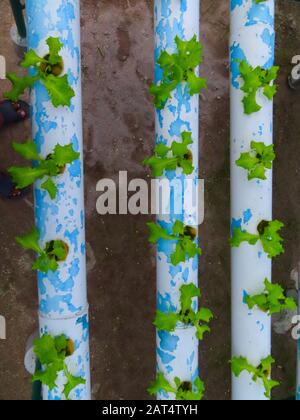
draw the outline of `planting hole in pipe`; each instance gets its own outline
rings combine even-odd
[[[266,174],[267,170],[271,170],[273,165],[273,161],[275,160],[276,156],[273,145],[266,146],[263,142],[259,142],[251,141],[251,148],[250,152],[245,152],[241,153],[240,158],[236,161],[236,165],[248,171],[248,181],[255,179],[266,180],[267,178]]]
[[[175,394],[175,400],[202,400],[205,392],[205,387],[203,382],[198,376],[194,382],[188,381],[183,381],[177,377],[174,378],[174,386],[169,382],[161,372],[159,372],[156,377],[155,381],[153,381],[148,389],[149,395],[155,395],[161,392],[170,393]]]
[[[280,313],[286,310],[293,311],[297,310],[297,305],[294,299],[290,297],[286,297],[284,294],[284,289],[278,284],[273,284],[266,279],[264,283],[265,287],[264,291],[260,294],[254,295],[253,296],[247,295],[244,300],[248,306],[250,310],[256,307],[271,316],[277,313]]]
[[[39,245],[40,235],[39,231],[35,228],[27,234],[20,236],[16,238],[16,242],[26,250],[31,250],[38,254],[38,257],[32,267],[33,270],[37,270],[43,273],[47,273],[49,271],[56,272],[59,267],[59,263],[65,261],[69,253],[69,247],[64,241],[60,240],[54,240],[47,242],[44,249]]]
[[[151,222],[147,224],[150,231],[149,242],[154,244],[161,240],[176,241],[175,250],[171,255],[171,263],[175,266],[190,259],[202,254],[202,252],[195,242],[195,237],[194,235],[195,231],[194,227],[186,226],[178,219],[174,224],[172,228],[172,233],[168,233],[166,229],[157,224]]]
[[[278,232],[284,227],[283,223],[277,220],[272,221],[268,221],[263,220],[259,224],[257,228],[258,234],[252,234],[239,228],[234,228],[232,237],[230,241],[232,247],[239,247],[243,242],[247,242],[251,245],[256,245],[259,240],[261,241],[264,250],[270,259],[284,253],[284,249],[282,243],[283,239]]]
[[[58,240],[54,240],[46,243],[45,251],[48,257],[52,258],[53,257],[54,258],[56,262],[63,262],[66,260],[69,253],[69,246],[64,241]]]
[[[155,154],[149,158],[145,159],[143,162],[144,165],[148,166],[152,169],[152,173],[153,177],[159,177],[163,175],[164,171],[175,171],[178,167],[182,168],[184,175],[190,175],[194,172],[193,159],[193,152],[187,147],[193,144],[192,133],[188,132],[181,133],[182,143],[173,141],[170,148],[163,143],[156,145],[155,150]]]
[[[59,336],[55,337],[46,334],[34,341],[34,351],[39,361],[44,368],[40,371],[36,372],[33,376],[33,381],[40,381],[42,384],[47,386],[51,391],[54,390],[57,385],[57,380],[60,373],[63,373],[65,378],[63,393],[66,399],[69,399],[71,393],[78,385],[85,385],[86,381],[83,377],[75,376],[71,373],[67,364],[66,363],[66,359],[74,354],[74,342],[63,334]]]
[[[33,73],[28,76],[19,77],[14,73],[8,73],[7,78],[12,83],[12,87],[11,91],[5,93],[4,97],[13,101],[18,101],[20,96],[25,92],[27,88],[32,88],[38,81],[42,82],[47,90],[54,107],[65,106],[71,106],[71,99],[76,95],[69,83],[67,74],[61,76],[64,66],[63,58],[59,54],[63,46],[59,39],[54,37],[49,37],[46,42],[49,48],[49,53],[41,57],[31,48],[25,55],[24,59],[21,63],[22,68],[33,69]]]
[[[163,50],[157,62],[163,71],[163,80],[158,84],[151,84],[150,92],[154,97],[154,102],[157,109],[164,109],[167,102],[171,97],[172,91],[174,91],[178,85],[184,82],[188,84],[189,88],[189,92],[191,96],[200,93],[203,88],[206,88],[206,79],[198,77],[195,71],[196,69],[202,61],[202,46],[197,40],[196,34],[192,39],[185,41],[176,36],[175,41],[177,48],[177,53],[171,54]]]
[[[267,399],[271,399],[271,393],[272,389],[280,385],[280,383],[271,379],[271,371],[272,365],[276,361],[270,356],[266,357],[268,358],[263,359],[257,367],[251,365],[245,357],[234,357],[231,361],[231,365],[233,373],[235,377],[239,377],[244,371],[248,372],[252,377],[253,382],[261,381],[265,389],[265,396]]]
[[[23,158],[35,161],[35,164],[30,167],[11,167],[8,171],[12,178],[14,183],[18,189],[22,189],[31,185],[37,180],[47,177],[46,181],[40,187],[48,192],[52,201],[56,198],[58,190],[53,178],[64,174],[67,163],[70,164],[79,159],[80,153],[76,153],[72,144],[62,146],[58,144],[54,148],[53,152],[44,159],[39,155],[36,145],[32,140],[22,144],[17,143],[13,143],[13,147],[16,152],[20,154]]]
[[[199,340],[203,340],[204,334],[210,332],[209,322],[213,319],[213,314],[208,308],[202,308],[198,310],[195,310],[194,299],[201,297],[201,290],[192,283],[187,285],[182,285],[180,289],[180,308],[177,313],[172,312],[166,313],[158,310],[155,319],[154,324],[158,330],[171,332],[175,332],[176,328],[181,324],[195,327],[196,338]]]
[[[40,66],[40,70],[47,75],[49,75],[51,74],[58,77],[59,76],[63,73],[64,68],[64,64],[62,59],[60,56],[60,61],[57,63],[52,65],[49,61],[50,56],[48,53],[44,58],[45,62],[42,62]]]

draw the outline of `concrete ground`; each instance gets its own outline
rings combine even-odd
[[[155,332],[152,324],[155,308],[155,250],[147,244],[146,217],[114,216],[100,217],[96,211],[96,182],[105,177],[117,179],[119,170],[128,170],[130,177],[147,177],[147,171],[139,164],[152,150],[154,138],[154,117],[148,87],[153,75],[152,0],[83,0],[82,5],[82,34],[86,192],[86,201],[89,297],[91,308],[91,350],[93,393],[94,399],[148,399],[146,388],[155,375]],[[230,212],[229,182],[229,109],[228,64],[229,0],[202,0],[201,33],[205,50],[202,73],[208,80],[208,88],[201,96],[201,175],[206,179],[206,207],[205,222],[201,230],[201,239],[204,252],[199,273],[205,304],[213,310],[216,316],[212,326],[212,332],[201,345],[201,376],[207,385],[206,399],[225,400],[230,398],[230,270],[230,250],[228,244]],[[30,378],[23,366],[24,350],[27,338],[37,327],[37,294],[35,276],[31,271],[31,257],[15,244],[14,237],[32,226],[33,214],[32,195],[22,201],[0,201],[0,314],[7,319],[7,341],[0,341],[0,400],[30,399],[31,391]],[[300,248],[300,176],[298,162],[300,119],[300,93],[291,91],[286,82],[292,56],[299,54],[300,24],[300,5],[292,1],[277,0],[277,62],[281,67],[279,92],[275,102],[275,142],[279,158],[275,167],[274,196],[274,215],[285,222],[286,254],[274,263],[274,278],[295,294],[294,269],[297,264]],[[274,353],[278,366],[272,375],[283,382],[274,395],[277,399],[294,395],[296,345],[290,337],[288,319],[274,319]],[[30,123],[1,129],[0,157],[0,171],[19,161],[11,149],[11,140],[24,140],[30,137]],[[19,71],[17,57],[9,37],[12,18],[8,1],[1,7],[0,54],[6,56],[8,71]],[[8,88],[8,82],[1,81],[0,94]]]

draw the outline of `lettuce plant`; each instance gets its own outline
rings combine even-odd
[[[8,170],[17,189],[21,189],[25,188],[34,183],[38,179],[47,178],[40,187],[48,192],[52,200],[56,198],[57,192],[57,188],[53,179],[63,173],[66,165],[72,163],[80,157],[80,153],[75,152],[72,144],[64,146],[57,144],[51,154],[45,159],[41,158],[33,141],[29,141],[23,144],[13,143],[14,150],[26,159],[35,161],[35,165],[28,167],[12,167]]]
[[[270,315],[276,314],[281,312],[285,310],[295,311],[297,309],[297,305],[294,299],[284,296],[284,289],[278,284],[273,284],[266,279],[264,283],[265,287],[264,291],[260,294],[252,296],[247,295],[245,298],[245,302],[251,310],[255,307],[257,307],[264,312]]]
[[[174,266],[186,261],[191,258],[193,258],[197,255],[201,255],[202,253],[200,248],[198,248],[195,242],[196,236],[196,229],[189,226],[185,226],[181,221],[177,220],[174,225],[172,230],[172,234],[168,234],[167,230],[157,224],[151,222],[147,224],[150,231],[149,242],[153,244],[157,243],[161,239],[165,240],[176,241],[176,246],[174,251],[171,256],[171,261]]]
[[[279,235],[278,231],[284,227],[284,224],[277,220],[273,221],[263,221],[257,226],[258,234],[252,234],[246,231],[242,231],[241,228],[235,228],[230,242],[232,247],[239,247],[241,243],[246,242],[251,245],[255,245],[260,240],[262,244],[264,250],[270,259],[271,258],[275,257],[285,252],[282,244],[283,238]]]
[[[197,298],[201,297],[201,291],[193,283],[186,285],[182,285],[180,289],[180,310],[176,313],[164,313],[160,311],[157,311],[154,325],[160,330],[174,332],[178,323],[181,323],[187,325],[194,325],[196,329],[196,336],[198,340],[203,340],[204,334],[211,331],[208,324],[214,316],[209,309],[202,308],[196,312],[192,308],[193,298]]]
[[[264,95],[270,100],[272,100],[277,91],[277,86],[271,83],[277,78],[279,67],[274,66],[270,69],[265,69],[259,66],[254,68],[247,63],[248,62],[244,60],[240,62],[240,73],[244,83],[241,89],[245,94],[243,99],[244,109],[245,114],[251,114],[259,111],[261,107],[256,100],[257,91],[262,90]]]
[[[67,257],[69,252],[69,248],[67,244],[60,240],[54,240],[46,243],[44,250],[39,244],[40,235],[38,229],[34,228],[31,232],[22,236],[16,237],[16,242],[26,250],[31,250],[38,254],[38,257],[32,267],[33,270],[38,270],[44,273],[48,273],[48,271],[56,272],[59,267],[59,262],[65,261]]]
[[[163,76],[162,81],[157,84],[152,84],[150,88],[150,92],[154,97],[154,101],[156,108],[163,109],[171,95],[172,91],[176,89],[178,85],[184,82],[188,83],[190,96],[200,93],[201,89],[206,88],[206,80],[197,76],[196,69],[202,61],[202,47],[195,35],[191,40],[185,41],[176,36],[175,41],[177,48],[177,53],[171,54],[163,50],[157,62],[163,71]]]
[[[81,377],[76,377],[71,374],[65,360],[74,353],[74,343],[64,335],[53,337],[47,334],[34,341],[34,352],[44,369],[35,373],[33,377],[33,382],[38,381],[42,382],[42,384],[47,386],[52,391],[57,385],[56,381],[60,372],[64,372],[65,377],[67,381],[65,382],[63,393],[66,399],[69,399],[70,394],[77,386],[86,384],[86,380]]]
[[[149,395],[155,395],[159,392],[163,391],[169,393],[174,393],[176,396],[176,400],[186,400],[190,401],[195,400],[202,400],[204,395],[205,389],[204,384],[198,376],[195,380],[194,383],[190,382],[182,382],[177,376],[174,380],[174,385],[171,385],[162,373],[158,373],[156,380],[152,383],[148,389]]]
[[[236,377],[240,377],[241,373],[245,371],[252,375],[252,379],[254,382],[261,381],[265,388],[265,394],[266,398],[271,399],[271,393],[272,389],[280,385],[280,383],[270,379],[271,373],[271,369],[272,365],[276,361],[270,356],[261,361],[261,363],[256,367],[252,366],[247,360],[246,358],[242,357],[234,357],[231,361],[231,365],[233,373]]]
[[[149,158],[144,160],[143,164],[151,168],[153,177],[159,177],[163,175],[164,171],[169,170],[175,170],[179,167],[182,168],[184,174],[188,175],[192,174],[194,170],[193,163],[193,156],[191,150],[187,147],[192,144],[193,144],[192,135],[190,132],[183,132],[181,135],[182,139],[182,143],[174,141],[170,147],[169,147],[162,143],[157,145],[155,148],[155,154]]]
[[[248,171],[248,180],[258,179],[265,180],[267,179],[266,172],[268,169],[272,169],[272,164],[276,157],[273,145],[266,146],[263,142],[259,142],[251,141],[251,152],[242,153],[240,157],[236,162],[236,165]]]
[[[19,77],[14,73],[8,73],[7,78],[12,84],[12,90],[3,94],[6,98],[15,102],[19,100],[20,96],[24,93],[27,88],[31,88],[35,83],[39,81],[44,85],[47,90],[54,107],[65,106],[71,106],[71,100],[76,94],[69,84],[67,74],[61,76],[64,66],[63,59],[59,54],[63,46],[63,45],[58,38],[50,37],[46,41],[49,48],[49,53],[44,57],[39,57],[33,49],[29,50],[25,55],[24,59],[21,63],[21,66],[26,69],[33,68],[33,75]]]

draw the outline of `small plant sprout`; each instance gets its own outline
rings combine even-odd
[[[280,383],[270,379],[271,373],[271,369],[272,365],[276,361],[270,356],[261,361],[260,365],[257,367],[252,366],[247,360],[246,358],[242,357],[236,357],[232,359],[231,363],[233,374],[238,378],[241,374],[241,373],[245,371],[252,375],[253,382],[262,381],[265,388],[265,394],[266,398],[271,399],[271,393],[272,389],[280,385]]]
[[[19,100],[20,96],[24,93],[27,88],[31,88],[35,83],[39,81],[44,85],[47,90],[54,107],[65,106],[71,106],[71,100],[75,95],[74,91],[69,84],[67,75],[60,76],[63,72],[64,68],[63,58],[59,54],[63,46],[63,45],[58,38],[50,37],[47,40],[47,44],[50,52],[43,57],[39,57],[33,49],[29,50],[25,55],[24,59],[21,64],[22,67],[27,69],[32,68],[34,69],[34,75],[19,77],[14,73],[8,73],[7,78],[12,82],[12,90],[3,94],[6,98],[15,102]]]
[[[198,340],[203,340],[204,334],[211,331],[207,324],[213,319],[213,313],[208,309],[202,308],[196,312],[193,309],[193,299],[201,297],[200,289],[193,284],[190,284],[181,286],[180,291],[180,311],[177,313],[164,313],[158,310],[157,312],[154,324],[159,330],[174,332],[178,323],[181,323],[187,325],[194,325],[196,329],[196,336]]]
[[[240,73],[244,83],[241,89],[245,94],[243,101],[245,114],[251,114],[259,111],[261,107],[257,102],[256,97],[258,91],[262,89],[264,96],[271,100],[277,92],[277,87],[272,82],[277,78],[279,67],[274,66],[270,69],[265,69],[259,66],[255,68],[251,66],[244,60],[240,62]]]
[[[194,382],[182,382],[177,376],[174,380],[174,385],[171,385],[162,373],[158,373],[156,380],[152,383],[148,389],[148,393],[151,395],[155,395],[160,392],[173,393],[176,395],[176,400],[190,400],[188,401],[197,400],[202,400],[204,396],[205,388],[204,384],[198,376]]]
[[[294,299],[284,296],[284,289],[278,284],[273,284],[266,279],[265,280],[265,290],[260,294],[252,296],[247,295],[244,300],[245,302],[251,310],[256,307],[257,307],[264,312],[270,315],[283,312],[284,310],[294,311],[297,309],[297,305]]]
[[[42,382],[42,384],[48,386],[51,391],[57,386],[57,379],[60,372],[64,372],[66,381],[65,381],[63,393],[66,399],[68,400],[71,392],[73,390],[79,385],[83,385],[87,382],[81,377],[76,377],[71,374],[67,366],[66,361],[67,358],[73,355],[74,351],[74,343],[64,335],[53,337],[49,335],[43,335],[42,337],[34,341],[34,352],[43,367],[43,370],[35,373],[33,377],[33,382],[38,381]]]
[[[53,179],[63,173],[67,164],[70,164],[79,158],[80,154],[74,151],[72,144],[64,146],[57,144],[54,149],[54,150],[46,159],[42,159],[38,153],[35,143],[33,141],[29,141],[23,144],[13,143],[14,150],[26,159],[35,161],[35,165],[28,167],[11,167],[8,171],[17,189],[22,189],[31,185],[38,179],[46,178],[45,182],[40,187],[48,192],[52,200],[56,198],[57,192],[57,188]]]
[[[197,232],[195,228],[189,226],[185,226],[181,221],[177,220],[173,226],[172,233],[173,234],[169,234],[166,229],[157,224],[151,222],[147,224],[150,231],[149,242],[153,244],[157,243],[160,239],[164,240],[177,241],[175,249],[171,256],[171,263],[175,266],[181,263],[185,262],[189,259],[193,258],[197,255],[201,255],[202,253],[200,248],[198,248],[195,242]]]
[[[154,97],[154,101],[156,108],[160,109],[164,108],[173,91],[183,82],[187,83],[189,87],[189,92],[191,96],[200,93],[201,89],[206,88],[206,80],[197,76],[196,69],[202,61],[202,47],[195,35],[191,40],[187,41],[181,40],[178,36],[174,39],[177,47],[177,53],[171,54],[163,50],[157,62],[163,71],[163,76],[161,82],[158,84],[152,84],[150,88],[150,92]]]
[[[162,176],[165,170],[174,170],[178,167],[182,168],[184,174],[188,175],[192,174],[194,170],[193,163],[193,156],[191,150],[187,147],[192,144],[193,144],[192,135],[190,132],[184,132],[181,134],[182,140],[182,144],[175,141],[172,143],[171,147],[167,147],[164,143],[158,144],[155,148],[155,155],[145,160],[144,160],[143,164],[151,167],[153,177],[158,177]]]
[[[241,228],[235,228],[230,242],[232,247],[239,247],[241,243],[246,242],[251,245],[255,245],[260,239],[265,252],[269,258],[273,258],[283,253],[284,251],[283,244],[282,246],[283,239],[278,232],[284,227],[283,223],[277,220],[273,221],[263,221],[257,226],[258,234],[252,234],[246,231],[242,231]]]
[[[47,242],[45,247],[43,250],[39,244],[40,235],[38,230],[35,228],[30,232],[22,236],[16,237],[16,242],[26,250],[31,250],[38,254],[38,257],[31,269],[40,271],[44,273],[48,273],[49,271],[56,272],[59,267],[59,262],[65,261],[67,257],[69,252],[69,248],[67,244],[60,240],[54,240]]]
[[[246,153],[242,153],[240,157],[236,162],[236,165],[248,171],[248,180],[258,179],[265,180],[267,179],[266,172],[267,169],[272,169],[272,163],[276,157],[273,145],[266,146],[264,143],[252,141],[251,144],[251,151]]]

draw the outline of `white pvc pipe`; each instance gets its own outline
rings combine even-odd
[[[257,233],[257,226],[263,220],[272,221],[272,172],[268,170],[267,181],[248,181],[246,171],[235,164],[242,152],[250,151],[250,144],[252,140],[263,142],[267,145],[273,144],[273,102],[261,95],[257,96],[262,108],[259,112],[249,115],[245,115],[242,101],[243,93],[240,89],[243,83],[239,75],[239,65],[236,60],[246,60],[252,66],[272,67],[274,59],[274,0],[270,0],[257,4],[252,0],[241,1],[231,0],[231,39],[230,43],[231,57],[231,202],[232,228],[239,227],[253,233]],[[271,261],[264,252],[260,242],[254,246],[243,244],[238,248],[232,248],[232,347],[233,357],[245,356],[252,365],[257,366],[261,360],[271,354],[271,318],[259,310],[250,311],[244,301],[245,292],[251,294],[261,293],[264,288],[265,277],[271,280]],[[232,391],[232,400],[265,400],[264,389],[260,382],[254,383],[248,373],[244,373],[238,378],[233,376]]]
[[[37,182],[35,188],[35,205],[36,223],[41,235],[41,246],[54,239],[64,240],[69,246],[69,256],[56,273],[49,272],[47,275],[39,273],[38,277],[40,322],[40,333],[57,335],[64,334],[74,341],[76,351],[68,361],[71,367],[71,373],[75,376],[83,376],[87,384],[79,386],[71,393],[71,399],[90,400],[90,379],[88,333],[88,309],[86,283],[85,219],[84,214],[83,157],[80,40],[80,0],[26,0],[26,7],[28,22],[28,47],[33,49],[42,57],[48,52],[46,41],[49,36],[58,37],[63,44],[62,55],[64,62],[64,70],[75,93],[71,107],[54,108],[44,87],[41,83],[36,84],[32,92],[32,125],[34,140],[42,156],[47,157],[53,150],[57,143],[61,145],[73,144],[74,149],[80,153],[80,159],[67,167],[66,171],[58,179],[58,194],[56,199],[52,201],[47,193],[41,189],[41,181]],[[51,392],[44,386],[44,399],[64,399],[59,388]]]
[[[156,143],[165,142],[169,147],[174,140],[180,142],[181,133],[185,131],[191,132],[194,143],[190,147],[193,154],[194,173],[188,177],[182,174],[180,169],[175,172],[167,174],[167,178],[184,186],[188,178],[193,180],[196,186],[198,177],[199,95],[190,97],[187,86],[183,83],[175,91],[163,110],[156,110]],[[154,4],[155,12],[155,62],[159,57],[160,53],[165,50],[171,53],[176,51],[175,36],[189,41],[195,34],[199,41],[199,20],[200,4],[199,0],[155,0]],[[160,338],[161,332],[158,332],[157,349],[157,365],[158,371],[163,373],[170,383],[174,384],[174,377],[179,376],[182,381],[193,381],[198,374],[198,342],[194,337],[194,328],[178,328],[174,334],[166,334],[166,338],[163,342]],[[193,283],[198,286],[198,257],[176,267],[171,264],[170,257],[172,253],[174,244],[167,241],[160,241],[158,245],[157,260],[157,291],[158,309],[164,312],[180,310],[179,299],[179,290],[182,284]],[[196,216],[188,206],[184,206],[183,210],[178,214],[171,210],[168,216],[164,215],[158,216],[158,222],[170,231],[176,219],[180,219],[186,224],[196,225]],[[176,202],[183,202],[187,199],[186,194],[190,194],[185,187],[181,192],[180,188],[174,193]],[[156,63],[155,74],[155,81],[159,82],[162,76],[160,68]],[[158,399],[174,399],[174,395],[159,394]]]

